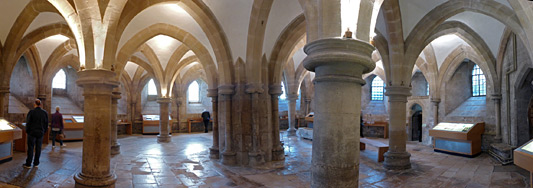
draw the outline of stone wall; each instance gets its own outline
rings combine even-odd
[[[70,99],[75,102],[75,104],[79,106],[82,110],[83,108],[84,101],[83,92],[83,88],[78,86],[76,83],[78,76],[77,71],[72,68],[69,67],[64,69],[65,71],[67,80],[66,85],[67,94]]]
[[[11,77],[10,84],[10,92],[12,96],[16,98],[26,106],[29,108],[33,108],[33,102],[36,97],[36,93],[35,89],[36,87],[33,76],[31,68],[28,63],[24,57],[22,57],[15,66]]]
[[[427,85],[428,83],[422,72],[416,72],[413,76],[411,82],[412,89],[411,90],[412,96],[427,96],[427,90],[428,86]]]

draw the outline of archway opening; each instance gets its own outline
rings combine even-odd
[[[423,123],[422,114],[422,108],[420,105],[416,104],[411,107],[411,111],[413,115],[411,117],[411,140],[414,141],[422,142],[422,121]]]

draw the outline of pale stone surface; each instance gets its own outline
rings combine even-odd
[[[166,143],[171,141],[171,139],[169,133],[169,108],[171,100],[170,98],[158,98],[156,103],[159,103],[160,107],[160,119],[159,134],[157,137],[157,141],[159,142]]]

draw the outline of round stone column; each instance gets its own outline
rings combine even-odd
[[[295,136],[296,134],[296,102],[298,98],[298,95],[296,94],[290,94],[286,96],[289,101],[289,105],[288,118],[289,127],[287,131],[287,135],[290,136]]]
[[[79,77],[76,83],[83,88],[84,104],[84,136],[82,156],[82,167],[81,172],[75,175],[74,179],[76,183],[76,187],[114,187],[116,180],[116,175],[110,171],[110,158],[111,114],[112,89],[118,86],[119,82],[115,80],[115,73],[111,71],[100,69],[92,69],[78,72]]]
[[[117,134],[117,125],[118,105],[118,101],[121,97],[121,92],[120,92],[116,90],[112,92],[111,111],[111,154],[113,155],[120,154],[120,144],[118,143]]]
[[[279,97],[282,93],[281,84],[276,84],[278,85],[271,85],[269,88],[269,94],[271,94],[272,112],[273,139],[272,158],[273,161],[280,161],[285,159],[284,151],[280,138],[279,117]]]
[[[385,95],[388,96],[389,106],[389,150],[384,155],[384,160],[383,164],[386,169],[393,170],[402,170],[411,168],[410,157],[411,156],[406,150],[406,143],[407,139],[406,134],[406,109],[407,97],[411,95],[409,87],[403,86],[387,86]]]
[[[316,73],[315,82],[315,95],[314,99],[316,104],[314,121],[311,174],[312,172],[311,187],[315,188],[330,187],[358,187],[359,173],[359,158],[360,128],[359,124],[361,107],[361,87],[365,82],[362,78],[362,74],[370,72],[376,67],[370,56],[375,48],[366,42],[352,39],[327,38],[314,41],[305,45],[304,50],[308,55],[303,62],[305,68]]]
[[[495,134],[495,138],[494,138],[497,143],[502,141],[501,132],[501,103],[502,95],[500,94],[494,94],[490,96],[492,97],[491,98],[494,102],[495,107],[496,123]]]
[[[212,99],[212,112],[211,116],[212,122],[213,145],[210,149],[210,158],[214,159],[218,159],[220,158],[219,145],[219,133],[217,117],[218,115],[218,89],[208,89],[207,97],[211,97]]]
[[[169,134],[169,109],[171,101],[171,98],[158,98],[156,103],[159,103],[160,107],[160,119],[159,134],[157,137],[157,141],[160,142],[167,143],[171,141],[171,137]]]
[[[9,94],[9,87],[5,86],[1,87],[0,88],[0,117],[5,117],[6,109],[6,104],[8,104],[8,100],[6,100],[6,98]]]

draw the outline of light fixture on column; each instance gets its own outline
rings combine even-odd
[[[357,32],[357,26],[361,1],[362,0],[341,0],[341,31],[345,30],[349,31],[349,28],[352,28],[353,31]],[[341,37],[344,34],[346,34],[346,33],[341,33]],[[350,38],[346,35],[346,38]]]

